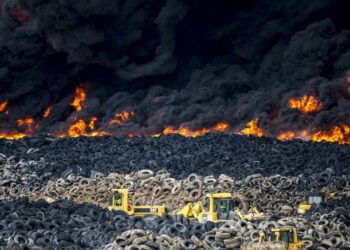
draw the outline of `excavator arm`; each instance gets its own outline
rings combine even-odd
[[[257,208],[255,206],[248,211],[248,213],[242,213],[239,209],[235,209],[235,211],[234,211],[237,217],[242,220],[252,221],[253,220],[261,220],[266,218],[267,216],[263,213],[259,212]]]

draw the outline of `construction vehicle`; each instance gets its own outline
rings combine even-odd
[[[247,220],[257,220],[265,218],[264,214],[259,212],[255,207],[247,214],[242,213],[239,209],[236,209],[236,205],[234,200],[232,194],[228,193],[218,193],[216,194],[207,194],[206,197],[209,201],[208,204],[209,208],[207,209],[204,208],[202,202],[193,203],[189,203],[176,213],[179,215],[182,215],[187,218],[192,219],[196,219],[200,222],[203,223],[207,221],[216,222],[220,222],[230,220],[237,218]]]
[[[335,198],[335,193],[323,192],[306,192],[304,195],[304,201],[299,205],[298,209],[298,213],[301,214],[306,214],[307,212],[311,212],[317,207],[321,205],[327,205],[327,202],[330,200]]]
[[[165,215],[166,211],[166,210],[165,206],[135,206],[133,201],[131,205],[129,202],[128,189],[112,189],[109,198],[109,205],[108,207],[109,211],[123,211],[130,215],[137,216],[154,215],[161,216]]]
[[[259,242],[251,242],[244,245],[241,249],[267,249],[265,248],[273,249],[296,250],[306,250],[305,244],[301,241],[299,241],[297,234],[297,229],[294,227],[283,227],[279,228],[273,228],[268,231],[261,231],[259,234]],[[278,244],[278,248],[276,245],[274,244]]]
[[[261,231],[259,235],[259,243],[260,243],[266,240],[273,241],[281,241],[285,243],[287,247],[286,249],[291,250],[306,250],[305,245],[301,240],[300,242],[297,235],[297,231],[296,227],[283,227],[281,228],[272,228],[270,232]]]

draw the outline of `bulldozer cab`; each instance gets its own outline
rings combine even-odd
[[[266,240],[274,242],[284,242],[287,247],[288,250],[305,249],[305,246],[303,242],[298,240],[297,231],[298,230],[294,227],[285,227],[281,228],[272,228],[269,232],[265,233],[266,232],[260,232],[259,244]]]
[[[228,220],[231,213],[229,213],[234,211],[234,204],[232,199],[232,195],[229,193],[217,193],[215,194],[209,194],[206,196],[209,201],[209,209],[204,216],[205,217],[212,218],[211,221],[215,222],[219,220]]]
[[[229,213],[234,211],[234,203],[232,199],[224,198],[217,198],[215,199],[214,200],[214,210],[216,214],[217,212],[217,216],[219,220],[228,220],[230,215],[231,214]]]
[[[129,211],[130,209],[130,207],[128,203],[128,190],[126,189],[112,189],[109,195],[109,204],[108,208],[111,212],[113,210],[118,210]]]
[[[317,207],[320,205],[327,205],[328,200],[336,198],[335,197],[335,193],[325,192],[306,192],[304,195],[304,200],[298,207],[298,213],[306,215],[306,214],[311,212]]]
[[[202,223],[207,221],[216,222],[230,220],[235,218],[235,208],[238,206],[231,193],[216,193],[212,194],[207,194],[203,205],[201,201],[194,204],[192,203],[187,203],[183,208],[178,210],[177,213],[178,215],[182,215],[188,218],[194,219],[198,219]]]
[[[109,198],[109,206],[121,206],[122,204],[122,197],[123,195],[121,193],[117,192],[111,192]]]
[[[127,189],[112,189],[112,190],[109,196],[109,205],[108,207],[109,211],[122,211],[130,215],[139,216],[152,215],[163,216],[166,212],[166,208],[163,206],[159,205],[153,206],[149,206],[145,205],[137,206],[134,205],[134,201],[130,202],[129,199],[129,194]]]
[[[325,203],[326,201],[326,194],[322,192],[308,192],[306,193],[305,194],[305,200],[307,204],[311,205],[315,204],[316,205],[320,205],[318,204]]]
[[[295,235],[292,228],[288,230],[279,230],[273,233],[272,236],[271,240],[274,241],[282,241],[288,245],[297,241],[294,237],[295,237]]]

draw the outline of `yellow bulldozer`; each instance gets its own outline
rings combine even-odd
[[[137,216],[153,215],[162,216],[166,213],[166,209],[165,206],[135,206],[133,203],[135,202],[130,203],[129,200],[128,190],[126,189],[112,189],[109,198],[109,205],[108,207],[109,211],[123,211],[130,215]]]
[[[237,208],[234,200],[232,194],[228,193],[217,193],[215,194],[207,194],[206,197],[209,200],[207,209],[204,207],[202,202],[193,203],[189,203],[177,212],[177,214],[192,219],[196,219],[200,222],[203,223],[207,221],[216,222],[220,222],[230,220],[237,218],[245,220],[262,220],[266,218],[266,216],[258,211],[257,208],[253,208],[246,213],[243,212]]]
[[[268,231],[261,231],[259,234],[259,242],[253,242],[247,243],[242,245],[242,250],[260,250],[267,249],[290,250],[306,250],[305,244],[298,239],[297,233],[297,229],[294,227],[283,227],[279,228],[273,228],[267,232]]]
[[[330,200],[335,198],[335,193],[325,192],[306,192],[304,195],[304,200],[298,207],[298,213],[302,215],[308,212],[312,212],[313,209],[320,205],[327,205],[327,202]]]
[[[267,217],[262,213],[257,210],[257,208],[252,208],[246,213],[238,209],[236,202],[231,193],[218,193],[214,194],[207,194],[206,197],[209,200],[208,205],[208,209],[203,206],[202,202],[193,203],[189,203],[175,213],[191,219],[196,219],[200,222],[203,223],[207,221],[216,222],[231,220],[237,218],[239,219],[252,221],[263,220]],[[112,189],[109,198],[109,205],[108,207],[109,211],[123,211],[130,215],[139,216],[152,215],[163,216],[168,210],[163,206],[135,206],[133,202],[130,201],[127,189]]]

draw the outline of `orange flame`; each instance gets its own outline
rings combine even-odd
[[[350,126],[343,124],[339,124],[341,125],[336,125],[331,128],[331,129],[327,131],[321,130],[317,130],[314,132],[307,132],[306,130],[300,131],[302,132],[296,131],[288,131],[280,134],[277,138],[279,140],[289,140],[297,138],[300,139],[311,141],[319,142],[324,141],[336,143],[341,144],[350,144]]]
[[[68,128],[67,134],[61,134],[57,136],[60,137],[67,137],[65,136],[71,137],[75,137],[84,136],[89,137],[102,136],[111,135],[107,132],[103,131],[94,131],[95,129],[95,123],[97,120],[97,118],[93,116],[87,124],[83,119],[80,119]]]
[[[95,123],[97,120],[97,118],[96,117],[92,117],[88,125],[88,127],[92,130],[96,129],[95,128]]]
[[[310,95],[306,95],[300,98],[290,98],[289,101],[289,105],[291,109],[296,109],[303,113],[309,113],[321,111],[323,107],[323,103],[321,101],[317,100],[315,96]]]
[[[128,112],[129,111],[124,111],[120,113],[117,113],[113,116],[115,116],[115,119],[110,120],[109,125],[118,124],[119,126],[123,126],[124,123],[130,121],[134,116],[135,118],[136,113],[134,111]]]
[[[5,111],[9,101],[7,100],[1,103],[0,104],[0,112],[4,112]]]
[[[350,126],[344,124],[340,124],[340,125],[335,126],[331,129],[328,131],[318,131],[311,134],[311,140],[314,141],[319,142],[324,141],[331,142],[335,142],[339,144],[350,144]]]
[[[290,131],[281,132],[276,138],[279,140],[283,141],[295,139],[311,140],[310,135],[310,134],[307,130],[297,131],[292,130]]]
[[[350,83],[350,75],[348,76],[347,77],[347,83]],[[350,92],[350,86],[349,84],[347,88],[348,92]]]
[[[86,133],[86,124],[84,120],[81,119],[69,127],[68,131],[68,135],[71,137],[77,137]]]
[[[187,127],[182,127],[178,129],[176,129],[172,127],[167,127],[163,130],[162,134],[164,135],[173,134],[179,134],[188,137],[195,137],[200,136],[206,134],[210,132],[210,130],[206,128],[201,129],[192,131]]]
[[[258,118],[255,119],[248,122],[245,128],[241,130],[241,133],[245,135],[253,135],[258,137],[262,137],[264,135],[263,131],[258,125]]]
[[[43,118],[47,118],[51,113],[52,109],[52,107],[49,107],[44,111]]]
[[[296,137],[296,132],[294,131],[286,131],[288,132],[283,132],[277,136],[277,139],[280,140],[284,141],[285,140],[290,140]]]
[[[32,118],[28,117],[25,118],[16,120],[19,127],[26,126],[28,131],[28,132],[32,132],[33,130],[34,120]]]
[[[85,101],[86,99],[86,92],[87,90],[85,86],[78,86],[77,88],[76,86],[74,99],[70,105],[73,106],[76,110],[76,111],[80,112],[82,109],[81,103]]]
[[[230,127],[230,125],[226,122],[220,122],[218,123],[217,123],[213,129],[216,132],[223,132],[227,131]]]
[[[218,122],[214,127],[208,128],[204,128],[197,130],[192,130],[188,127],[184,126],[180,126],[180,128],[176,129],[175,128],[170,126],[165,128],[160,134],[156,134],[152,136],[154,137],[158,137],[162,135],[175,134],[179,134],[188,137],[195,137],[203,135],[212,132],[222,132],[227,131],[230,127],[228,123],[224,122]]]
[[[5,133],[0,133],[0,139],[15,140],[21,139],[22,138],[29,135],[25,134],[26,133],[19,133],[3,132]]]

